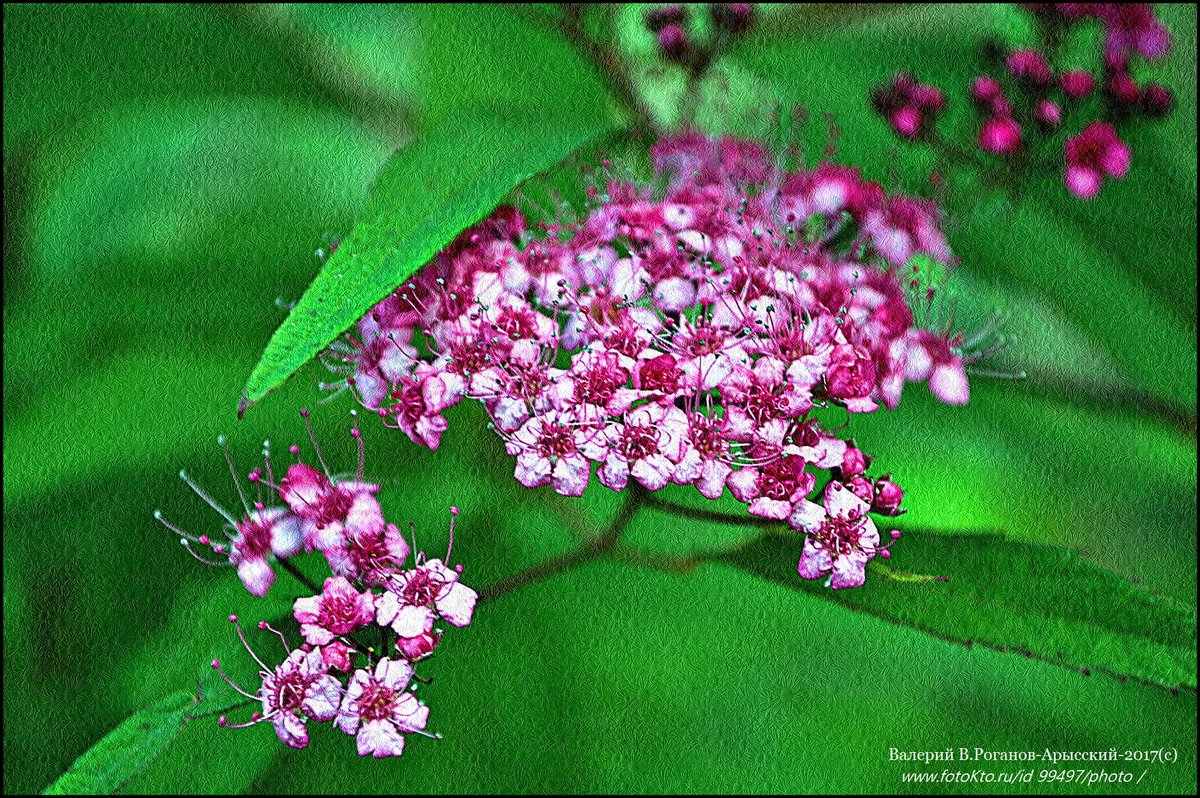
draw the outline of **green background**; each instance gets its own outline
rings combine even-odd
[[[320,267],[313,252],[350,228],[387,154],[487,107],[533,106],[549,119],[618,114],[594,73],[560,37],[500,8],[4,7],[4,790],[40,791],[128,714],[188,685],[231,634],[225,615],[273,616],[286,601],[286,576],[264,603],[247,596],[231,573],[196,565],[150,517],[156,507],[197,533],[216,519],[174,476],[183,465],[227,501],[234,496],[214,437],[227,432],[240,463],[251,464],[264,436],[281,446],[303,437],[295,409],[318,399],[315,365],[235,422],[236,398],[272,331]],[[1178,763],[1152,766],[1137,791],[1194,792],[1197,698],[936,640],[715,563],[683,576],[602,560],[482,605],[473,626],[448,637],[425,695],[442,742],[414,738],[400,761],[360,761],[344,734],[319,726],[307,751],[285,749],[267,727],[232,732],[198,720],[126,787],[131,791],[419,792],[432,791],[904,791],[889,746],[918,751],[962,746],[1009,750],[1178,748]],[[1003,363],[1030,372],[1026,382],[976,381],[967,408],[942,407],[913,385],[897,411],[855,420],[855,438],[906,486],[910,523],[948,531],[990,531],[1082,549],[1091,561],[1194,608],[1196,591],[1196,14],[1192,6],[1161,8],[1176,45],[1152,74],[1175,90],[1179,107],[1168,120],[1132,130],[1133,170],[1089,205],[1070,200],[1053,175],[1005,198],[959,178],[947,209],[963,314],[979,317],[992,306],[1016,309],[1019,340]],[[824,145],[822,113],[833,112],[842,131],[838,159],[915,189],[932,161],[898,145],[865,103],[869,87],[904,67],[962,97],[984,35],[1028,42],[1028,20],[1009,6],[783,10],[724,59],[700,106],[704,124],[749,132],[772,107],[802,103],[811,117],[804,146],[815,153]],[[618,498],[595,484],[579,502],[518,488],[499,440],[484,430],[482,412],[464,404],[450,412],[451,429],[436,454],[367,423],[368,472],[384,480],[388,518],[415,521],[420,543],[436,551],[444,543],[448,504],[462,507],[455,549],[477,587],[575,546],[574,528],[605,524]],[[738,541],[750,532],[640,514],[628,539],[652,551],[680,555]],[[616,17],[622,47],[654,107],[669,119],[682,79],[656,64],[634,7]],[[333,458],[352,463],[344,396],[314,414]],[[967,111],[957,107],[947,123],[967,137]]]

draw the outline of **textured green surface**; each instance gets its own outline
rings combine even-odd
[[[1082,561],[1077,552],[1047,545],[1016,542],[996,536],[915,534],[905,535],[894,559],[874,565],[871,591],[826,591],[816,582],[798,581],[789,571],[796,558],[794,537],[770,537],[744,546],[725,559],[753,573],[901,625],[913,627],[943,639],[1035,657],[1083,672],[1102,672],[1121,678],[1132,678],[1172,689],[1196,687],[1196,616],[1194,610],[1138,588],[1110,573]],[[919,568],[920,575],[898,569]],[[949,581],[931,581],[929,577],[943,577]]]
[[[281,446],[304,437],[294,411],[319,399],[311,365],[237,423],[232,410],[265,343],[285,317],[273,301],[298,299],[320,267],[311,253],[351,230],[392,143],[313,84],[279,43],[269,48],[235,19],[202,7],[5,7],[4,791],[42,791],[130,716],[192,685],[215,654],[241,679],[254,673],[225,617],[273,618],[294,594],[284,575],[265,601],[249,597],[230,572],[201,568],[151,518],[156,506],[193,532],[212,531],[217,518],[174,477],[184,465],[225,501],[236,499],[214,437],[227,432],[240,466],[250,467],[265,436]],[[304,752],[283,748],[268,727],[222,731],[211,717],[195,720],[127,785],[126,792],[485,792],[518,791],[972,792],[971,785],[906,785],[887,751],[972,746],[1003,750],[1177,748],[1180,762],[1149,766],[1140,785],[1083,791],[1194,793],[1197,697],[977,647],[970,650],[793,588],[795,550],[769,580],[714,562],[683,575],[602,560],[482,605],[475,625],[453,637],[431,666],[426,698],[443,741],[415,740],[399,761],[360,761],[346,735],[321,726]],[[1134,169],[1089,206],[1072,202],[1053,179],[1013,205],[985,195],[949,207],[963,303],[977,317],[996,304],[1021,310],[1007,364],[1030,371],[1026,383],[976,381],[969,407],[942,407],[916,386],[894,413],[854,419],[853,435],[906,485],[911,528],[1002,532],[1011,539],[1081,551],[1082,559],[1195,611],[1196,471],[1195,414],[1195,8],[1163,8],[1177,44],[1158,74],[1179,96],[1180,112],[1133,134]],[[460,129],[480,106],[536,106],[538,118],[610,119],[614,113],[592,71],[551,35],[494,8],[333,7],[292,9],[300,29],[357,67],[356,77],[410,108],[414,134]],[[973,73],[974,43],[991,29],[1024,36],[1017,13],[993,7],[910,9],[754,39],[724,64],[743,120],[763,117],[773,98],[805,103],[813,120],[804,139],[813,154],[824,145],[821,113],[833,112],[843,130],[838,157],[885,181],[893,166],[914,187],[929,164],[897,143],[865,105],[870,84],[907,65],[960,91]],[[573,548],[575,526],[603,526],[619,497],[595,484],[581,501],[517,488],[509,459],[475,407],[454,408],[443,444],[435,454],[367,424],[368,474],[389,481],[382,496],[388,516],[414,521],[423,547],[444,546],[448,504],[461,507],[455,547],[476,587]],[[676,557],[744,543],[759,530],[703,524],[646,512],[628,530],[629,545]],[[353,463],[345,396],[312,414],[332,460]],[[897,566],[928,573],[920,554],[949,556],[915,535],[895,547]],[[912,587],[873,576],[859,600],[867,603]],[[620,14],[631,52],[647,52],[633,8]],[[708,507],[694,491],[671,490],[670,500]],[[710,94],[702,118],[716,122],[723,111]],[[1091,610],[1063,583],[1072,613]],[[279,653],[254,632],[256,650]],[[714,509],[739,512],[728,497]]]

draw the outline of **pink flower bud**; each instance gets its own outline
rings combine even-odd
[[[980,107],[989,111],[996,100],[1003,97],[1003,89],[1000,83],[995,78],[988,76],[979,76],[973,81],[971,90],[972,98]]]
[[[1095,81],[1091,74],[1082,70],[1075,70],[1064,73],[1060,79],[1060,85],[1065,95],[1073,99],[1081,99],[1091,94],[1095,86]]]
[[[909,93],[909,99],[924,113],[933,116],[941,113],[945,106],[945,100],[943,92],[931,85],[925,84],[916,84]]]
[[[1141,100],[1141,91],[1131,73],[1121,71],[1112,74],[1107,81],[1106,87],[1108,94],[1118,101],[1128,106],[1136,105]]]
[[[416,636],[407,638],[401,637],[396,640],[396,648],[409,660],[414,662],[425,658],[431,655],[441,640],[441,631],[433,630]]]
[[[675,62],[683,62],[690,50],[690,40],[684,28],[678,24],[668,24],[659,31],[658,38],[662,55],[668,60]]]
[[[1043,127],[1050,130],[1056,129],[1061,125],[1062,119],[1062,115],[1060,107],[1052,101],[1046,100],[1042,100],[1036,106],[1034,112],[1034,116],[1037,122]]]
[[[1142,105],[1144,110],[1148,115],[1156,117],[1164,116],[1171,110],[1173,98],[1171,92],[1162,85],[1155,83],[1146,86],[1142,99]]]
[[[855,447],[848,447],[844,455],[841,470],[843,477],[856,477],[862,475],[866,470],[868,466],[868,460],[862,451]]]
[[[1006,66],[1015,78],[1037,85],[1048,85],[1051,81],[1051,69],[1042,54],[1034,50],[1018,50],[1010,54],[1006,61]]]
[[[872,511],[887,516],[895,516],[901,513],[900,507],[903,497],[903,491],[899,486],[885,478],[876,481],[874,499],[872,503]]]
[[[916,137],[920,131],[924,118],[922,112],[912,105],[906,105],[892,111],[889,120],[894,131],[903,138],[912,139]]]
[[[844,484],[859,498],[866,502],[871,502],[874,495],[874,489],[870,481],[858,475]]]
[[[993,154],[1002,155],[1009,154],[1016,151],[1021,145],[1021,128],[1016,121],[1008,117],[992,117],[984,121],[978,136],[978,145],[985,151]]]

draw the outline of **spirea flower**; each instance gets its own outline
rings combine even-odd
[[[693,485],[707,498],[720,498],[727,488],[753,514],[787,523],[800,503],[843,463],[847,445],[816,414],[831,408],[859,415],[898,405],[905,382],[924,380],[942,401],[962,404],[969,396],[966,366],[981,354],[934,314],[933,270],[944,275],[951,257],[937,206],[928,200],[890,194],[852,168],[824,162],[811,169],[783,170],[757,142],[687,133],[662,139],[653,149],[657,188],[622,178],[610,165],[589,177],[590,208],[579,218],[530,227],[521,212],[505,206],[467,232],[369,313],[354,335],[366,328],[411,331],[394,342],[403,351],[424,350],[381,391],[362,391],[356,371],[343,383],[360,401],[419,445],[437,448],[447,409],[465,398],[482,403],[522,485],[579,497],[593,479],[616,492],[635,484],[652,492],[672,484]],[[452,624],[470,610],[453,571],[434,560],[364,581],[388,588],[376,604],[376,620],[420,649],[438,617]],[[903,84],[905,96],[933,115],[944,101],[931,87]],[[339,351],[353,351],[355,338],[341,343]],[[350,481],[362,500],[373,494]]]
[[[246,722],[233,724],[223,715],[219,724],[241,728],[269,721],[284,744],[301,749],[309,744],[309,724],[331,722],[355,738],[359,754],[380,757],[401,755],[406,735],[438,736],[424,731],[430,711],[413,694],[422,679],[415,675],[415,663],[431,659],[444,637],[439,622],[462,628],[472,621],[478,593],[461,582],[462,565],[450,566],[457,508],[452,507],[446,559],[429,559],[407,542],[396,525],[386,522],[377,498],[379,484],[364,481],[365,449],[357,426],[350,431],[358,446],[358,466],[351,475],[331,471],[308,422],[308,411],[302,411],[320,470],[297,458],[277,483],[269,445],[264,447],[264,464],[248,475],[258,491],[258,501],[251,504],[239,481],[238,489],[248,514],[240,521],[223,509],[186,474],[187,483],[226,518],[227,543],[212,543],[207,537],[187,535],[168,522],[162,522],[182,536],[188,551],[203,561],[220,564],[193,550],[202,546],[229,560],[252,593],[262,596],[275,578],[269,562],[319,548],[332,573],[317,593],[296,598],[291,610],[304,642],[294,648],[280,631],[263,621],[258,626],[281,640],[286,657],[274,667],[253,650],[236,616],[229,616],[243,645],[260,668],[261,685],[254,692],[243,688],[228,676],[217,659],[211,665],[234,690],[261,706]],[[298,566],[288,562],[287,569],[306,587],[313,585]],[[265,509],[266,490],[274,492],[285,506]],[[235,465],[226,448],[228,465],[237,482]],[[291,446],[288,452],[299,456],[299,446]]]
[[[408,661],[383,658],[376,663],[373,670],[359,669],[352,675],[337,716],[336,726],[347,734],[355,736],[358,753],[362,756],[384,757],[401,755],[404,747],[404,734],[418,733],[425,729],[430,711],[407,688],[413,676],[413,667]]]
[[[276,579],[272,562],[292,557],[303,551],[304,541],[302,522],[285,507],[267,507],[261,488],[253,503],[249,500],[239,478],[223,435],[218,441],[224,451],[244,514],[238,517],[221,505],[184,470],[178,475],[202,500],[215,510],[224,522],[216,535],[188,533],[165,518],[161,510],[155,510],[154,517],[178,536],[185,550],[200,562],[211,566],[232,565],[246,589],[255,596],[265,596]],[[270,471],[270,444],[265,441],[263,451],[266,467]]]
[[[230,617],[246,649],[260,666],[261,686],[255,694],[242,689],[223,672],[219,660],[213,660],[212,665],[231,686],[243,695],[261,702],[262,711],[254,713],[249,723],[239,725],[243,727],[267,721],[272,723],[281,741],[293,748],[305,748],[309,741],[307,721],[328,722],[336,717],[342,694],[342,686],[336,678],[328,674],[328,666],[317,649],[289,649],[285,639],[279,635],[289,653],[281,664],[273,668],[266,665],[251,648],[235,616]],[[221,725],[228,725],[226,718],[221,716]],[[264,623],[261,628],[271,629]]]

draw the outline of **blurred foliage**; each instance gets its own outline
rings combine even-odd
[[[199,568],[150,517],[159,505],[191,530],[210,529],[215,517],[173,475],[183,465],[215,489],[228,479],[214,436],[229,432],[240,462],[253,461],[263,437],[302,438],[295,408],[318,400],[313,365],[236,423],[233,414],[245,379],[283,314],[272,301],[297,299],[320,266],[311,253],[352,228],[376,171],[394,147],[445,128],[480,106],[537,106],[546,117],[608,119],[615,111],[595,73],[553,29],[553,8],[522,16],[498,7],[275,7],[270,17],[203,6],[5,7],[4,732],[5,792],[40,791],[129,715],[191,686],[199,669],[231,641],[226,614],[274,615],[288,603],[286,576],[264,602],[248,596],[229,572]],[[683,576],[602,560],[483,605],[476,622],[439,656],[426,697],[444,741],[416,740],[400,761],[361,762],[346,736],[322,726],[305,752],[283,748],[267,727],[232,732],[198,720],[127,786],[136,792],[902,791],[888,746],[933,750],[962,745],[1011,750],[1177,747],[1181,761],[1151,768],[1139,791],[1194,792],[1197,698],[935,639],[718,563]],[[1073,202],[1053,179],[1020,197],[995,197],[967,178],[951,187],[950,215],[962,314],[980,318],[994,306],[1017,309],[1021,343],[1005,357],[1031,375],[1024,383],[975,382],[971,406],[952,409],[910,390],[897,412],[855,420],[855,437],[906,485],[912,524],[949,531],[986,531],[1083,550],[1085,559],[1194,608],[1196,585],[1196,249],[1195,6],[1161,8],[1176,42],[1159,75],[1180,101],[1170,120],[1133,131],[1134,169],[1089,205]],[[1028,37],[1023,14],[1005,6],[853,8],[818,6],[765,11],[761,27],[717,66],[699,114],[705,125],[754,134],[773,109],[802,103],[812,121],[803,132],[810,157],[824,148],[822,113],[833,113],[842,132],[837,157],[876,178],[919,189],[932,163],[898,144],[866,104],[868,88],[903,67],[958,91],[976,71],[983,36]],[[385,511],[414,521],[423,547],[440,547],[451,502],[463,508],[456,548],[477,587],[574,547],[572,528],[603,525],[619,498],[595,485],[580,502],[518,489],[509,460],[475,408],[457,407],[438,453],[419,451],[399,434],[366,428],[369,473],[386,480]],[[654,61],[636,5],[593,23],[620,40],[655,113],[669,114],[683,81]],[[645,515],[630,528],[629,544],[663,554],[687,554],[748,540],[755,531]],[[313,415],[333,457],[352,462],[345,396]],[[313,54],[339,64],[332,87]]]

